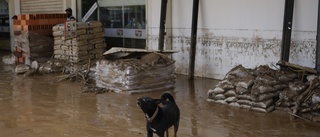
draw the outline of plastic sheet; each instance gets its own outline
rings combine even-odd
[[[110,60],[101,60],[96,63],[96,73],[95,71],[96,79],[96,87],[106,88],[118,92],[136,93],[141,92],[149,92],[157,90],[162,90],[174,87],[175,79],[174,69],[175,69],[174,65],[174,61],[168,58],[164,58],[163,59],[161,55],[156,61],[155,59],[156,64],[150,65],[143,61],[139,59],[135,58],[126,59]],[[167,60],[164,62],[159,62],[160,58],[162,60]],[[154,53],[148,53],[151,54],[156,54]]]

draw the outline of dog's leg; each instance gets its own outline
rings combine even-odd
[[[166,133],[166,137],[169,137],[169,132],[167,128]]]
[[[153,137],[153,132],[148,130],[147,133],[147,137]]]
[[[178,122],[174,124],[174,137],[177,137],[177,133],[179,126],[179,122]]]
[[[150,124],[148,122],[146,125],[147,133],[147,137],[153,137],[153,132],[151,128],[150,129]]]

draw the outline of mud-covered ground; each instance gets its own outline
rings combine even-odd
[[[143,114],[136,104],[136,99],[141,96],[150,96],[158,99],[162,92],[131,95],[108,92],[103,94],[81,93],[81,83],[73,82],[64,82],[56,83],[56,77],[60,74],[51,74],[39,76],[27,77],[14,74],[11,66],[5,66],[1,61],[0,66],[0,137],[116,137],[120,136],[133,137],[141,137],[146,136],[145,125],[145,119]],[[178,137],[256,137],[285,136],[296,136],[315,137],[320,136],[319,124],[308,122],[298,119],[291,119],[288,113],[277,111],[267,114],[249,111],[218,104],[206,101],[208,89],[212,88],[219,82],[215,80],[197,78],[193,81],[188,81],[186,76],[182,76],[178,75],[176,81],[176,88],[172,92],[180,108],[181,114],[180,127],[178,133]],[[0,52],[1,57],[7,52]],[[170,130],[171,136],[174,131]]]

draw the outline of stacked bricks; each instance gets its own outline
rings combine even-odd
[[[90,59],[98,59],[101,57],[107,46],[104,37],[104,35],[101,22],[95,21],[91,22],[84,23],[80,22],[76,22],[76,28],[73,33],[75,35],[71,37],[66,37],[65,29],[65,25],[63,24],[59,24],[53,27],[52,32],[53,30],[54,42],[55,46],[54,47],[54,58],[57,59],[61,60],[65,60],[72,63],[84,63],[88,61]]]
[[[52,27],[57,24],[66,22],[67,16],[67,15],[62,13],[60,14],[22,14],[17,16],[17,17],[18,18],[13,21],[14,25],[14,34],[16,35],[20,35],[22,31],[31,31],[37,33],[41,35],[50,36],[52,35]]]
[[[53,53],[53,42],[54,42],[52,37],[41,35],[37,33],[30,31],[22,31],[21,35],[15,35],[14,38],[14,42],[13,47],[14,45],[14,51],[13,51],[16,57],[16,64],[30,64],[30,61],[36,60],[37,61],[41,63],[41,62],[45,62],[52,57]]]
[[[25,14],[17,15],[17,19],[14,19],[13,23],[14,35],[15,35],[14,40],[15,41],[14,46],[14,53],[16,56],[16,64],[28,64],[30,61],[30,59],[37,60],[44,60],[49,57],[53,55],[53,46],[52,31],[52,27],[57,24],[66,22],[67,15],[62,13],[60,14]]]
[[[13,53],[14,53],[15,57],[15,60],[16,64],[25,64],[25,59],[26,61],[27,56],[26,52],[22,51],[21,48],[16,47]]]

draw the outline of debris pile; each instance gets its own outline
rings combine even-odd
[[[289,109],[289,111],[292,110],[292,115],[300,117],[308,120],[320,122],[320,90],[319,83],[320,85],[320,80],[317,76],[316,78],[314,78],[309,82],[307,83],[308,87],[307,89],[303,91],[294,98],[295,100],[294,107]]]
[[[208,101],[211,101],[232,106],[248,109],[250,110],[268,113],[276,109],[280,110],[284,110],[297,117],[314,121],[320,121],[320,79],[313,75],[306,76],[306,74],[293,70],[280,71],[272,69],[267,66],[260,66],[254,69],[247,69],[240,65],[238,65],[227,73],[225,77],[215,88],[208,91]]]
[[[95,74],[96,78],[96,86],[101,88],[105,88],[111,90],[115,92],[125,92],[131,94],[142,92],[149,92],[154,91],[165,90],[173,88],[175,83],[175,78],[174,69],[175,71],[174,61],[170,59],[166,56],[162,54],[158,53],[147,53],[138,58],[134,58],[111,60],[106,60],[108,59],[101,60],[96,63],[96,70]]]

